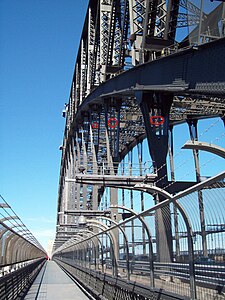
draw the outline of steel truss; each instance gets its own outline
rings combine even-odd
[[[191,1],[173,0],[102,0],[96,1],[90,0],[82,34],[73,78],[69,102],[66,108],[66,124],[62,148],[62,157],[60,174],[57,225],[58,225],[54,248],[56,250],[69,240],[71,235],[77,236],[82,229],[79,225],[79,218],[87,215],[91,221],[97,217],[97,212],[111,206],[110,217],[119,223],[121,217],[118,213],[118,188],[123,189],[121,193],[123,207],[125,201],[124,189],[130,189],[129,201],[132,210],[134,205],[134,189],[141,183],[147,184],[173,195],[201,182],[201,174],[199,164],[199,150],[205,150],[197,144],[198,136],[197,131],[198,119],[219,117],[224,123],[225,101],[225,75],[221,62],[224,58],[224,18],[225,4],[219,4],[207,13]],[[186,219],[181,206],[172,207],[168,204],[161,210],[157,210],[154,215],[155,229],[154,243],[156,243],[156,261],[170,263],[175,259],[181,259],[180,240],[190,237],[191,228],[183,232],[179,227],[179,212]],[[184,122],[188,124],[194,159],[196,182],[176,182],[173,161],[173,127]],[[191,238],[201,235],[201,244],[204,257],[208,257],[209,251],[207,236],[213,233],[223,232],[223,224],[213,224],[222,230],[209,230],[205,221],[204,190],[199,190],[197,194],[200,226]],[[135,241],[135,227],[131,220],[131,252],[134,257],[136,245],[143,244],[143,254],[146,254],[147,244],[144,227],[142,223],[142,243]],[[143,161],[143,139],[148,141],[149,161],[146,165]],[[115,250],[115,257],[124,246],[119,244],[119,232],[115,229],[113,233],[118,243]],[[165,197],[162,193],[155,192],[153,196],[155,203],[162,203]],[[144,190],[139,188],[141,197],[141,210],[144,211]],[[86,257],[85,251],[77,248],[75,252],[78,257]],[[196,295],[195,278],[191,278],[192,295]],[[169,155],[171,175],[169,180],[167,168],[167,155]],[[136,145],[138,149],[138,163],[133,162]],[[185,34],[179,39],[179,28],[186,28]],[[101,238],[106,249],[110,249],[107,239]],[[223,153],[223,149],[211,149],[214,154]],[[223,190],[224,184],[218,182],[216,188]],[[190,270],[195,275],[193,263]],[[93,233],[99,233],[95,227]]]

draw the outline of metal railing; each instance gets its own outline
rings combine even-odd
[[[183,296],[177,297],[174,293],[170,292],[165,293],[162,289],[154,288],[142,284],[137,282],[128,281],[123,278],[114,278],[107,274],[97,273],[93,270],[88,269],[75,264],[68,260],[64,260],[56,259],[56,261],[60,266],[63,269],[76,279],[95,299],[108,300],[134,299],[138,300],[149,299],[166,299],[164,300],[174,299],[187,300],[187,297]]]
[[[44,249],[33,235],[28,229],[19,217],[1,195],[0,196],[2,203],[0,203],[0,261],[1,275],[14,269],[19,267],[24,266],[23,262],[28,261],[42,257],[44,257],[47,255]]]
[[[79,241],[72,238],[54,252],[54,258],[83,269],[87,274],[91,270],[97,274],[100,270],[97,264],[91,261],[100,261],[101,265],[105,263],[105,275],[115,278],[125,277],[133,285],[137,283],[155,289],[162,289],[164,293],[176,295],[180,300],[181,294],[190,299],[223,299],[225,280],[225,254],[222,250],[224,235],[224,189],[223,181],[225,177],[225,172],[221,173],[179,193],[174,196],[154,186],[146,184],[138,186],[138,190],[153,194],[160,194],[166,199],[146,210],[134,215],[116,225],[112,225],[106,229],[87,237],[82,237]],[[104,233],[114,232],[117,227],[128,229],[132,222],[140,223],[144,221],[149,229],[149,236],[145,236],[145,244],[153,245],[145,252],[148,262],[136,262],[134,256],[128,257],[131,268],[131,273],[127,274],[126,262],[115,255],[115,244],[108,241],[108,251],[103,250],[97,246],[95,250],[89,242],[95,237],[100,237],[104,246],[107,237]],[[205,225],[201,227],[199,212],[199,204],[204,200]],[[139,235],[136,228],[136,238],[140,239],[141,234]],[[174,219],[178,224],[171,225]],[[221,250],[212,252],[211,249],[220,249]],[[131,248],[132,243],[128,242],[128,247]],[[156,236],[154,242],[152,236]],[[127,254],[124,249],[123,255]]]
[[[109,164],[109,163],[103,161],[101,165],[96,168],[91,164],[89,165],[83,166],[79,166],[77,171],[78,173],[91,174],[106,175],[110,175],[114,174],[124,176],[143,176],[156,173],[156,171],[153,165],[153,161],[148,161],[141,163],[130,163],[128,162],[124,163],[120,163],[114,162],[113,164]]]
[[[6,300],[23,299],[33,282],[36,277],[44,264],[46,260],[43,258],[39,259],[37,259],[33,262],[11,273],[7,274],[0,278],[0,299],[2,300]]]

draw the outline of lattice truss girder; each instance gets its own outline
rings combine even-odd
[[[164,32],[166,24],[166,12],[167,14],[166,1],[164,0],[157,1],[147,0],[129,0],[130,8],[130,14],[131,34],[142,36],[149,35],[153,36],[162,37],[162,33]]]
[[[129,18],[128,9],[128,0],[112,0],[110,1],[100,1],[100,51],[101,77],[101,81],[103,81],[111,76],[123,67],[124,63],[124,58],[128,37]]]
[[[75,69],[71,91],[70,103],[68,113],[68,121],[72,122],[74,114],[85,97],[97,86],[106,80],[133,66],[150,60],[158,57],[163,53],[163,49],[173,46],[176,42],[176,35],[178,27],[194,27],[193,33],[185,37],[186,40],[193,39],[193,35],[198,35],[198,28],[200,17],[202,17],[203,31],[209,38],[210,34],[218,35],[218,28],[215,28],[223,18],[224,4],[219,4],[212,12],[208,14],[201,12],[200,8],[190,1],[186,0],[104,0],[95,1],[90,0],[82,34]]]
[[[91,88],[93,84],[93,78],[92,80],[93,73],[93,69],[95,62],[94,52],[96,35],[95,30],[95,17],[93,14],[93,9],[92,11],[90,7],[88,9],[88,55],[87,74],[87,94],[89,94],[91,90]]]
[[[80,161],[82,162],[84,158],[84,144],[85,146],[86,156],[92,160],[93,156],[93,147],[95,148],[97,161],[100,162],[104,158],[106,158],[106,141],[105,137],[106,123],[111,125],[108,129],[110,137],[110,144],[111,152],[115,157],[116,155],[115,145],[119,144],[119,152],[123,151],[125,146],[137,137],[145,133],[145,128],[142,115],[139,106],[137,105],[133,96],[123,98],[120,106],[119,123],[114,126],[114,120],[118,120],[118,111],[114,103],[121,101],[120,99],[114,99],[113,104],[106,105],[102,104],[90,109],[83,117],[78,128],[78,140],[81,145],[83,142],[83,148],[80,149]],[[174,124],[184,122],[189,118],[196,118],[223,115],[224,106],[225,102],[224,99],[214,98],[201,98],[181,97],[175,96],[173,102],[170,113],[170,122]],[[119,140],[118,140],[117,128],[119,125]],[[108,123],[110,119],[112,123]]]
[[[224,108],[225,100],[216,98],[202,98],[178,97],[174,97],[172,106],[170,112],[170,120],[171,124],[183,122],[190,118],[203,118],[211,116],[222,116],[224,113]],[[129,99],[124,99],[122,104],[120,113],[121,117],[120,122],[120,154],[124,149],[124,148],[139,136],[145,134],[145,128],[143,119],[142,114],[139,107],[135,102],[134,98],[130,97]]]
[[[87,107],[87,110],[82,113],[80,118],[69,132],[68,136],[64,141],[60,180],[59,197],[60,201],[58,210],[62,212],[70,209],[75,210],[85,209],[89,210],[98,208],[99,195],[104,191],[90,185],[82,184],[75,184],[70,182],[66,182],[65,178],[75,178],[75,174],[82,172],[81,167],[85,167],[85,173],[92,174],[97,174],[103,163],[107,166],[111,164],[110,157],[115,161],[119,161],[123,155],[134,141],[141,137],[141,141],[145,136],[146,132],[143,117],[139,106],[136,102],[135,96],[123,95],[119,98],[106,99],[100,103]],[[220,98],[212,98],[202,97],[196,98],[175,96],[170,111],[170,124],[174,125],[178,123],[184,122],[189,119],[194,119],[205,118],[213,116],[223,116],[224,110],[225,100]],[[77,217],[65,215],[61,214],[58,219],[58,224],[77,224]]]
[[[60,201],[58,211],[80,208],[92,209],[95,204],[92,200],[97,194],[96,189],[90,186],[78,184],[76,188],[72,185],[65,182],[65,178],[73,176],[81,165],[85,165],[92,173],[104,160],[109,162],[109,153],[115,159],[119,159],[121,153],[126,152],[127,146],[140,136],[146,134],[142,115],[139,106],[135,103],[134,93],[118,96],[112,100],[104,100],[95,107],[90,105],[80,118],[79,123],[75,123],[74,119],[77,111],[85,98],[93,89],[104,81],[117,74],[125,65],[128,59],[133,59],[133,64],[139,63],[146,46],[146,38],[149,37],[167,40],[185,20],[184,8],[192,20],[197,22],[200,14],[199,9],[189,1],[179,1],[115,0],[99,1],[99,7],[94,0],[90,2],[79,48],[71,90],[70,99],[67,109],[67,117],[64,138],[60,179],[59,197]],[[215,98],[194,98],[177,96],[173,98],[173,103],[170,112],[170,120],[171,124],[183,122],[189,118],[198,118],[210,116],[222,116],[224,112],[224,100]],[[76,218],[62,215],[59,222],[76,222]],[[108,127],[108,119],[119,121],[115,127]],[[203,18],[207,19],[208,15],[203,14]],[[147,51],[152,51],[150,46]],[[173,4],[171,9],[169,4]]]
[[[110,28],[113,9],[114,8],[113,1],[111,0],[107,0],[109,1],[101,1],[100,4],[100,63],[102,67],[105,66],[106,66],[108,53],[109,41],[110,32],[111,28]]]
[[[170,113],[170,118],[171,122],[176,123],[180,121],[182,122],[187,119],[190,118],[194,118],[212,116],[221,116],[224,114],[224,110],[225,100],[220,98],[209,98],[205,97],[201,98],[201,97],[197,98],[185,97],[174,97],[174,98]]]
[[[205,19],[207,18],[207,13],[206,15],[203,11],[201,14],[201,9],[193,3],[190,1],[184,0],[180,0],[180,4],[179,2],[180,7],[179,14],[178,13],[177,27],[184,27],[193,26],[199,24],[201,16],[202,13],[202,18]]]
[[[122,101],[119,99],[115,99],[112,105],[107,105],[107,107],[103,105],[98,106],[98,110],[91,109],[89,117],[84,122],[83,129],[86,135],[84,135],[85,142],[88,146],[92,142],[96,149],[97,160],[101,161],[106,154],[106,143],[105,136],[106,124],[111,118],[113,127],[109,129],[111,153],[116,156],[115,144],[116,146],[119,142],[119,154],[123,151],[125,147],[137,137],[145,133],[145,128],[142,113],[133,96],[128,97],[123,97]],[[217,98],[207,98],[203,97],[201,98],[181,97],[175,96],[173,102],[170,112],[170,122],[174,124],[184,122],[189,118],[203,118],[205,117],[223,115],[225,100]],[[113,119],[118,120],[118,111],[114,104],[118,101],[121,101],[119,117],[119,136],[117,132],[117,125],[114,126]],[[92,123],[92,141],[90,138],[90,130],[84,129],[86,123],[88,127]],[[92,157],[92,147],[89,146],[90,152],[87,157]]]
[[[142,42],[136,41],[130,44],[130,37],[133,33],[139,35],[143,41],[145,35],[148,35],[150,30],[154,29],[154,35],[161,38],[166,22],[166,7],[165,0],[160,0],[156,6],[152,1],[109,0],[105,1],[101,0],[98,6],[98,1],[90,1],[82,34],[76,65],[74,77],[74,83],[75,95],[72,100],[77,102],[74,106],[75,109],[90,92],[95,87],[124,68],[126,64],[126,57],[133,57],[132,60],[135,64],[140,60],[136,56],[136,49],[140,50]]]

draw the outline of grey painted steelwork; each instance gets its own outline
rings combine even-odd
[[[193,141],[189,141],[185,143],[185,145],[181,148],[184,149],[194,149],[206,151],[210,152],[219,156],[223,158],[225,158],[225,149],[216,145],[204,142]]]
[[[79,236],[85,228],[79,227],[78,216],[88,216],[93,222],[98,215],[105,215],[111,205],[110,220],[119,224],[128,238],[133,263],[138,245],[143,246],[143,258],[150,252],[151,287],[158,285],[162,275],[157,276],[159,270],[154,268],[154,262],[169,266],[175,261],[188,260],[188,285],[187,296],[193,299],[199,296],[194,261],[197,252],[193,248],[194,243],[199,243],[198,247],[204,258],[210,260],[212,256],[208,237],[216,233],[223,235],[223,216],[220,222],[214,217],[211,225],[205,216],[210,196],[204,196],[213,189],[222,194],[224,185],[219,178],[207,181],[207,185],[202,185],[198,150],[204,149],[198,145],[193,150],[196,180],[192,182],[176,181],[173,152],[177,139],[174,135],[175,126],[182,123],[187,123],[193,144],[197,144],[197,132],[198,120],[218,117],[224,122],[225,102],[225,75],[224,68],[225,28],[225,3],[208,3],[206,8],[202,0],[197,1],[177,0],[114,0],[98,1],[90,0],[82,33],[72,83],[69,101],[65,108],[66,126],[63,140],[58,199],[57,230],[54,246],[54,254],[63,250],[62,260],[71,246],[73,234]],[[135,203],[134,191],[140,190],[140,216],[145,218],[142,224],[141,241],[137,241],[137,228],[135,228],[135,216],[130,218],[131,233],[126,221],[121,222],[117,207],[120,195],[124,207],[127,200],[132,210]],[[114,275],[118,275],[117,268],[120,262],[118,253],[127,246],[119,247],[119,234],[116,226],[112,226],[103,232],[113,231],[114,235],[113,246],[114,256],[112,264]],[[192,197],[195,204],[195,192],[198,196],[198,206],[193,209],[193,214],[197,211],[201,226],[194,224],[188,209],[183,203],[188,196]],[[145,212],[144,197],[145,192],[152,194],[155,207]],[[146,213],[149,214],[152,235],[145,236]],[[147,144],[149,166],[143,160],[143,145],[146,138]],[[85,242],[75,242],[81,258],[81,247]],[[168,152],[170,159],[170,167],[171,181],[169,178],[167,160]],[[210,148],[211,153],[219,154],[217,146]],[[109,250],[108,239],[101,246]],[[125,189],[129,190],[129,197],[125,200]],[[100,254],[94,248],[95,259]],[[189,249],[189,256],[183,253],[185,249]],[[99,235],[94,232],[93,238]],[[164,270],[166,275],[170,271]]]

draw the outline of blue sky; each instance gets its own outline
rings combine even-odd
[[[19,0],[0,0],[0,34],[1,38],[0,55],[0,148],[1,153],[0,166],[1,171],[0,182],[0,193],[10,204],[23,221],[39,240],[46,247],[48,239],[54,237],[55,227],[59,171],[61,153],[58,149],[62,141],[65,120],[61,116],[61,112],[64,107],[64,103],[68,101],[76,56],[88,0],[82,0]]]
[[[64,130],[64,120],[61,116],[61,112],[64,107],[64,103],[68,101],[76,56],[88,0],[10,0],[0,0],[0,34],[1,38],[0,55],[0,149],[1,153],[0,164],[1,175],[0,180],[0,193],[9,203],[45,248],[48,240],[54,238],[55,228],[60,159],[62,154],[58,149],[61,144]],[[220,137],[224,132],[223,122],[214,119],[200,122],[199,134],[203,133],[208,128],[210,129],[203,135],[201,140],[213,142],[224,147],[224,136],[217,141],[213,141],[216,137]],[[183,154],[191,150],[183,150],[184,152],[178,155],[175,163],[178,168],[178,178],[189,180],[193,178],[193,170],[187,177],[184,173],[183,167],[178,167],[189,158],[189,163],[185,165],[188,171],[193,164],[190,160],[190,154]],[[181,125],[174,129],[177,141],[175,148],[175,153],[179,152],[181,147],[188,138],[187,126]],[[220,158],[213,161],[203,173],[208,175],[224,170],[224,164]],[[203,154],[202,164],[210,159]]]

